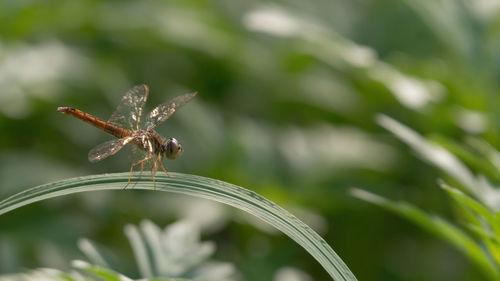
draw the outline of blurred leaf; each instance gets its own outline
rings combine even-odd
[[[485,219],[495,232],[496,235],[500,236],[500,226],[496,224],[493,211],[488,209],[475,200],[471,198],[459,190],[443,183],[441,186],[459,205],[465,209],[468,209]]]
[[[82,275],[77,272],[65,273],[61,271],[54,269],[46,268],[42,268],[23,273],[7,275],[0,276],[0,281],[60,281],[93,281],[93,279],[84,278]]]
[[[458,157],[470,167],[474,169],[478,173],[484,174],[484,175],[493,180],[500,180],[500,175],[498,170],[496,166],[490,161],[485,161],[485,156],[483,151],[476,152],[466,148],[462,145],[458,144],[454,141],[448,138],[441,136],[437,136],[432,138],[432,140],[437,142],[444,148]]]
[[[83,238],[85,239],[80,239],[78,242],[78,246],[79,248],[86,256],[91,262],[92,264],[104,267],[109,267],[109,266],[105,260],[90,240]]]
[[[79,269],[85,273],[97,278],[91,280],[108,281],[133,281],[133,280],[119,273],[105,267],[96,266],[80,260],[74,260],[72,263],[75,268]],[[154,278],[150,279],[140,279],[143,281],[189,281],[188,279],[172,278]]]
[[[421,227],[442,238],[453,245],[478,265],[490,280],[498,280],[500,277],[500,272],[496,266],[491,262],[478,244],[468,236],[460,229],[439,217],[428,214],[406,202],[394,202],[385,198],[361,189],[354,188],[350,190],[353,196],[365,201],[381,206],[394,213],[411,221]]]
[[[458,181],[464,188],[478,199],[484,204],[495,211],[500,211],[500,191],[492,187],[484,178],[475,176],[466,165],[462,162],[454,155],[440,146],[427,140],[412,129],[385,115],[379,114],[376,118],[377,122],[383,127],[393,133],[393,134],[412,148],[425,160],[434,165]]]
[[[462,192],[445,184],[441,184],[441,186],[457,203],[474,224],[468,226],[472,230],[484,240],[486,245],[496,262],[498,267],[500,264],[500,226],[497,222],[493,211],[489,210],[478,202],[468,196]]]
[[[80,260],[73,260],[73,266],[81,271],[79,272],[74,271],[67,273],[55,269],[45,268],[34,270],[27,273],[23,273],[0,276],[0,281],[75,281],[133,281],[133,280],[115,271],[102,267],[90,264]],[[139,281],[189,281],[188,279],[168,278],[155,278],[151,279],[142,279]]]
[[[334,280],[356,280],[353,274],[333,250],[319,235],[297,218],[272,202],[252,191],[227,183],[217,180],[198,176],[175,173],[171,173],[171,178],[159,173],[156,177],[156,187],[152,185],[151,180],[133,176],[133,188],[175,192],[209,199],[224,203],[238,208],[256,216],[282,231],[307,250],[326,270]],[[63,180],[35,187],[12,196],[0,202],[0,215],[28,204],[58,196],[71,194],[86,191],[118,189],[123,189],[128,180],[128,173],[118,173],[112,174],[94,175]]]
[[[430,103],[441,100],[445,93],[445,88],[438,82],[404,74],[393,66],[379,59],[375,50],[367,46],[360,45],[337,33],[332,29],[324,26],[314,18],[307,17],[299,13],[277,6],[265,6],[246,13],[244,23],[249,30],[263,32],[276,36],[297,39],[300,43],[291,46],[298,45],[297,50],[313,56],[326,64],[347,72],[351,71],[370,80],[380,83],[403,105],[410,109],[420,110]]]
[[[482,160],[484,163],[484,158],[488,159],[488,163],[491,163],[496,169],[495,173],[493,173],[492,177],[493,179],[500,178],[500,152],[496,149],[490,144],[484,140],[476,137],[469,136],[465,138],[465,142],[479,153]]]
[[[234,276],[236,271],[233,264],[221,262],[208,262],[208,258],[215,252],[215,244],[211,242],[201,242],[200,239],[201,234],[192,222],[186,221],[179,221],[170,225],[163,230],[155,224],[147,219],[141,222],[139,227],[130,224],[125,227],[125,232],[129,239],[133,247],[134,253],[141,272],[141,276],[149,278],[156,276],[178,277],[196,280],[215,281],[234,280]]]
[[[470,26],[473,19],[466,8],[466,1],[446,0],[427,1],[411,0],[405,0],[405,2],[417,12],[421,18],[436,35],[437,38],[441,40],[443,44],[463,57],[470,55],[476,42],[474,35]]]
[[[78,260],[74,260],[72,265],[76,268],[81,269],[87,273],[89,273],[99,278],[100,279],[107,281],[133,281],[133,280],[125,276],[106,268],[98,266],[92,265],[83,261]]]

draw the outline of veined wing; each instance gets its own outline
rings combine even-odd
[[[152,129],[169,118],[172,115],[176,112],[176,110],[184,105],[194,98],[197,94],[197,92],[192,93],[188,93],[177,97],[168,102],[159,105],[151,111],[145,124],[145,127],[147,130]]]
[[[120,103],[109,119],[108,122],[122,127],[126,129],[133,130],[138,130],[140,125],[142,113],[144,106],[148,96],[149,91],[149,87],[146,85],[139,85],[135,86],[126,93],[121,100]]]
[[[117,152],[127,144],[135,138],[130,136],[124,138],[111,140],[98,145],[89,151],[88,159],[91,163],[95,163],[108,157],[115,154]]]
[[[136,162],[144,159],[151,154],[149,152],[142,149],[135,145],[134,144],[131,148],[131,152],[130,157],[131,162]],[[151,170],[153,162],[153,158],[150,158],[152,159],[142,162],[141,168],[142,167],[144,171],[148,171]]]

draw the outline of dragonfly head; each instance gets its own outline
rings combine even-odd
[[[164,145],[164,155],[169,159],[173,160],[175,159],[181,154],[182,150],[182,145],[174,138],[169,138]]]

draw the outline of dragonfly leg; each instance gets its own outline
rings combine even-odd
[[[139,164],[141,164],[141,172],[142,174],[143,166],[143,162],[150,159],[153,156],[149,155],[143,159],[136,162],[132,164],[130,169],[128,182],[126,186],[122,189],[126,189],[130,183],[131,181],[131,177],[133,170],[133,168]]]
[[[164,172],[165,172],[168,177],[170,177],[169,173],[168,173],[163,165],[160,157],[158,157],[158,158],[160,165],[160,166]]]
[[[154,187],[155,192],[156,190],[156,181],[155,181],[153,169],[152,168],[151,173],[152,180]]]
[[[144,169],[143,170],[145,158],[144,161],[141,161],[140,164],[139,178],[142,178],[142,174]]]
[[[156,182],[154,178],[154,176],[158,168],[157,164],[158,158],[155,158],[152,169],[151,170],[151,175],[154,186],[154,190],[156,190]]]

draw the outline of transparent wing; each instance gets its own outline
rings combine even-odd
[[[108,122],[130,130],[138,130],[140,125],[142,113],[144,106],[148,96],[149,91],[149,87],[146,85],[138,85],[129,90],[123,97],[120,103],[109,119]]]
[[[152,129],[169,118],[172,115],[176,112],[176,110],[184,105],[194,98],[197,94],[197,92],[192,93],[188,93],[177,97],[168,102],[161,104],[155,108],[151,111],[146,122],[145,127],[147,130]]]
[[[135,162],[139,160],[145,159],[150,153],[146,151],[139,148],[139,147],[135,145],[131,147],[131,156],[130,160],[132,160],[132,162]],[[151,170],[153,162],[153,158],[150,158],[152,159],[142,162],[142,166],[143,170],[147,172]],[[136,167],[139,168],[141,167]]]
[[[111,140],[101,144],[97,146],[90,150],[88,156],[88,160],[92,163],[94,163],[104,159],[110,156],[115,154],[117,152],[127,144],[133,140],[133,137],[126,137],[124,138]]]

